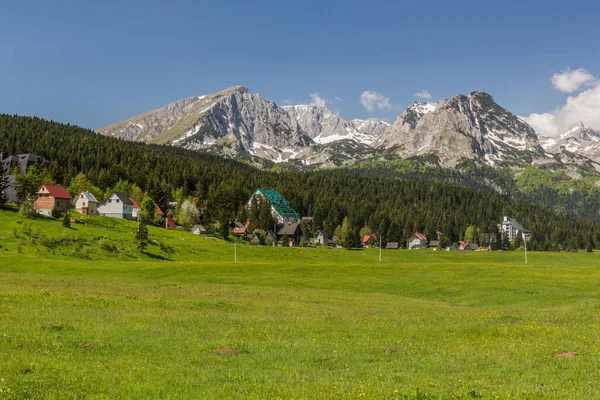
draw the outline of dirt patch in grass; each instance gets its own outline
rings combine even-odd
[[[80,349],[85,350],[87,350],[92,349],[96,347],[96,344],[92,343],[88,343],[80,346]]]
[[[557,360],[558,359],[570,359],[574,358],[579,355],[578,354],[577,352],[567,352],[556,355]]]
[[[386,354],[394,354],[398,353],[398,351],[394,349],[390,348],[383,348],[381,351]]]
[[[236,349],[228,347],[227,348],[223,348],[216,350],[217,355],[218,354],[225,355],[235,355],[240,353],[240,351]]]

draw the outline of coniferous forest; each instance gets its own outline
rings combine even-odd
[[[43,170],[43,178],[68,187],[81,172],[105,194],[123,182],[140,188],[163,208],[172,198],[172,193],[195,197],[207,206],[202,211],[203,223],[234,219],[258,186],[278,190],[300,214],[313,217],[312,230],[323,229],[333,233],[347,216],[354,230],[369,227],[386,241],[404,242],[415,231],[434,239],[436,231],[441,231],[449,241],[465,240],[465,232],[478,232],[479,241],[490,240],[501,246],[496,236],[503,214],[515,218],[533,233],[528,245],[533,250],[570,250],[600,247],[600,225],[597,221],[596,197],[590,197],[576,207],[568,196],[553,199],[548,193],[543,193],[543,201],[514,195],[510,191],[468,187],[450,182],[461,182],[459,178],[444,180],[442,172],[437,180],[428,172],[428,179],[412,180],[412,174],[378,173],[372,169],[359,172],[351,169],[320,170],[305,172],[262,170],[234,160],[169,146],[150,145],[102,136],[90,130],[33,117],[14,116],[2,114],[0,118],[0,150],[12,154],[32,152],[51,160],[51,165]],[[553,201],[561,207],[548,207]]]

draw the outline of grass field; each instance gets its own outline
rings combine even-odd
[[[238,263],[233,263],[233,244],[180,232],[150,229],[151,238],[157,240],[144,255],[137,252],[131,242],[135,224],[101,217],[66,229],[57,221],[24,219],[11,211],[0,211],[0,398],[88,398],[308,399],[333,398],[405,399],[440,399],[457,398],[592,399],[600,397],[600,253],[529,253],[529,265],[524,265],[522,252],[469,252],[385,251],[380,265],[377,250],[303,249],[265,248],[237,245]],[[575,358],[558,359],[557,354],[578,352]],[[160,243],[174,250],[174,254],[160,250]]]

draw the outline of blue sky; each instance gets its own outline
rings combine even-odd
[[[428,91],[433,101],[476,90],[489,91],[501,105],[520,115],[551,113],[564,106],[568,97],[579,93],[559,91],[549,78],[567,68],[584,68],[594,78],[586,83],[588,90],[600,72],[600,26],[597,19],[600,6],[593,1],[425,1],[308,1],[298,2],[266,1],[114,1],[90,2],[54,0],[4,3],[0,17],[0,112],[34,115],[96,129],[189,96],[212,93],[234,85],[243,85],[279,103],[306,104],[322,98],[327,106],[347,118],[377,117],[393,121],[400,111],[418,99],[414,93]],[[361,102],[361,94],[368,90],[376,93],[369,112]]]

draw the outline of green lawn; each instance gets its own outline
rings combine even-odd
[[[132,241],[136,224],[99,217],[66,229],[58,221],[25,219],[10,211],[0,211],[0,398],[78,398],[309,399],[318,398],[421,399],[474,398],[575,399],[600,398],[600,253],[529,253],[529,265],[525,265],[523,252],[473,252],[385,251],[380,265],[377,250],[303,249],[261,248],[237,244],[238,263],[233,263],[233,243],[154,228],[149,235],[156,241],[144,255],[136,251]],[[557,359],[558,353],[577,352],[575,359]],[[161,242],[176,253],[159,250]]]

